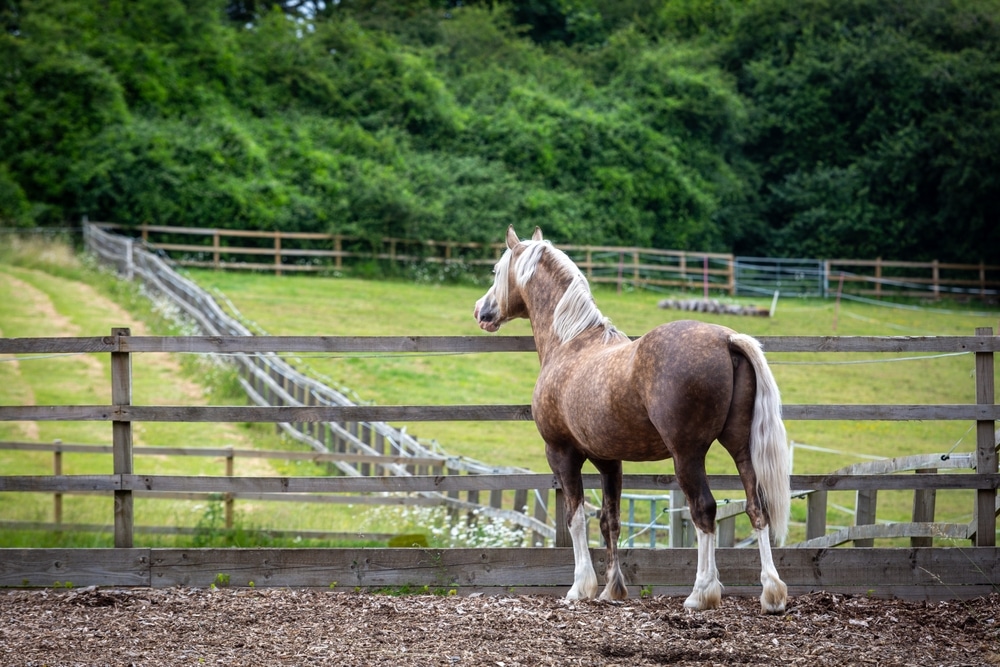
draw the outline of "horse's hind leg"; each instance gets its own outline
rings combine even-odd
[[[584,498],[581,471],[585,459],[574,447],[559,447],[546,443],[546,454],[549,464],[563,491],[567,521],[574,551],[574,582],[566,597],[571,600],[593,598],[597,596],[598,582],[592,561],[588,543],[586,523],[587,519],[584,509]]]
[[[784,612],[787,598],[787,587],[781,579],[774,564],[770,542],[770,533],[767,515],[756,489],[756,474],[752,466],[748,446],[738,449],[729,445],[731,440],[719,439],[732,455],[745,490],[747,499],[746,512],[754,530],[760,553],[762,594],[760,598],[762,611],[767,614],[775,614]]]
[[[618,541],[620,533],[620,499],[622,487],[622,461],[614,461],[592,460],[601,475],[603,496],[600,526],[607,550],[606,585],[600,596],[602,600],[622,600],[628,598],[628,591],[620,567],[618,555]]]
[[[753,527],[760,551],[762,593],[760,599],[762,611],[768,614],[784,613],[787,597],[787,587],[780,578],[774,564],[770,542],[769,518],[757,490],[757,477],[751,461],[750,442],[751,422],[754,404],[755,382],[751,370],[748,374],[749,364],[741,357],[735,357],[738,361],[734,377],[734,394],[726,424],[719,440],[733,458],[745,490],[747,500],[746,511]]]
[[[695,524],[698,540],[698,564],[696,578],[692,592],[685,601],[684,606],[690,609],[701,610],[713,609],[721,606],[722,585],[719,579],[715,556],[715,518],[717,506],[708,484],[704,464],[704,454],[694,455],[692,460],[675,458],[675,471],[682,490],[687,498],[693,522]]]

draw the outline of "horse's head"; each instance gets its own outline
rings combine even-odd
[[[528,313],[513,269],[516,259],[526,246],[518,238],[512,225],[507,229],[506,240],[507,249],[494,267],[494,282],[487,292],[475,304],[474,315],[481,329],[490,332],[498,331],[502,324],[513,319],[527,317]],[[541,229],[536,228],[531,241],[542,241]]]

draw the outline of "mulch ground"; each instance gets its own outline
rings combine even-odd
[[[1000,665],[1000,594],[967,601],[924,603],[882,600],[818,593],[792,598],[784,616],[762,616],[756,599],[727,597],[719,610],[697,613],[685,611],[682,598],[633,599],[622,603],[572,602],[543,595],[443,597],[426,595],[396,596],[286,589],[87,589],[65,591],[45,590],[0,592],[0,664],[25,666],[104,665],[486,665],[508,667],[523,665]]]

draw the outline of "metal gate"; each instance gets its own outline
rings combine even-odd
[[[736,294],[740,296],[750,296],[771,295],[778,290],[784,296],[811,297],[827,297],[827,284],[825,264],[822,260],[808,259],[778,258],[735,257],[734,271]]]

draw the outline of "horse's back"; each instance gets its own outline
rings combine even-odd
[[[622,460],[655,460],[670,457],[679,441],[697,441],[707,446],[722,432],[730,405],[733,383],[733,363],[728,340],[733,331],[716,325],[693,321],[679,321],[661,325],[634,342],[600,347],[590,344],[564,360],[557,369],[545,369],[540,376],[533,401],[536,423],[546,440],[572,439],[587,455]]]
[[[680,439],[703,437],[709,443],[718,436],[725,424],[733,396],[735,365],[729,339],[736,332],[723,326],[691,320],[683,320],[664,324],[652,330],[637,341],[634,382],[652,421],[662,433],[676,433]]]
[[[660,325],[643,336],[637,342],[636,358],[640,361],[676,376],[691,374],[702,377],[713,369],[730,363],[730,337],[737,332],[724,326],[692,320],[679,320]]]

